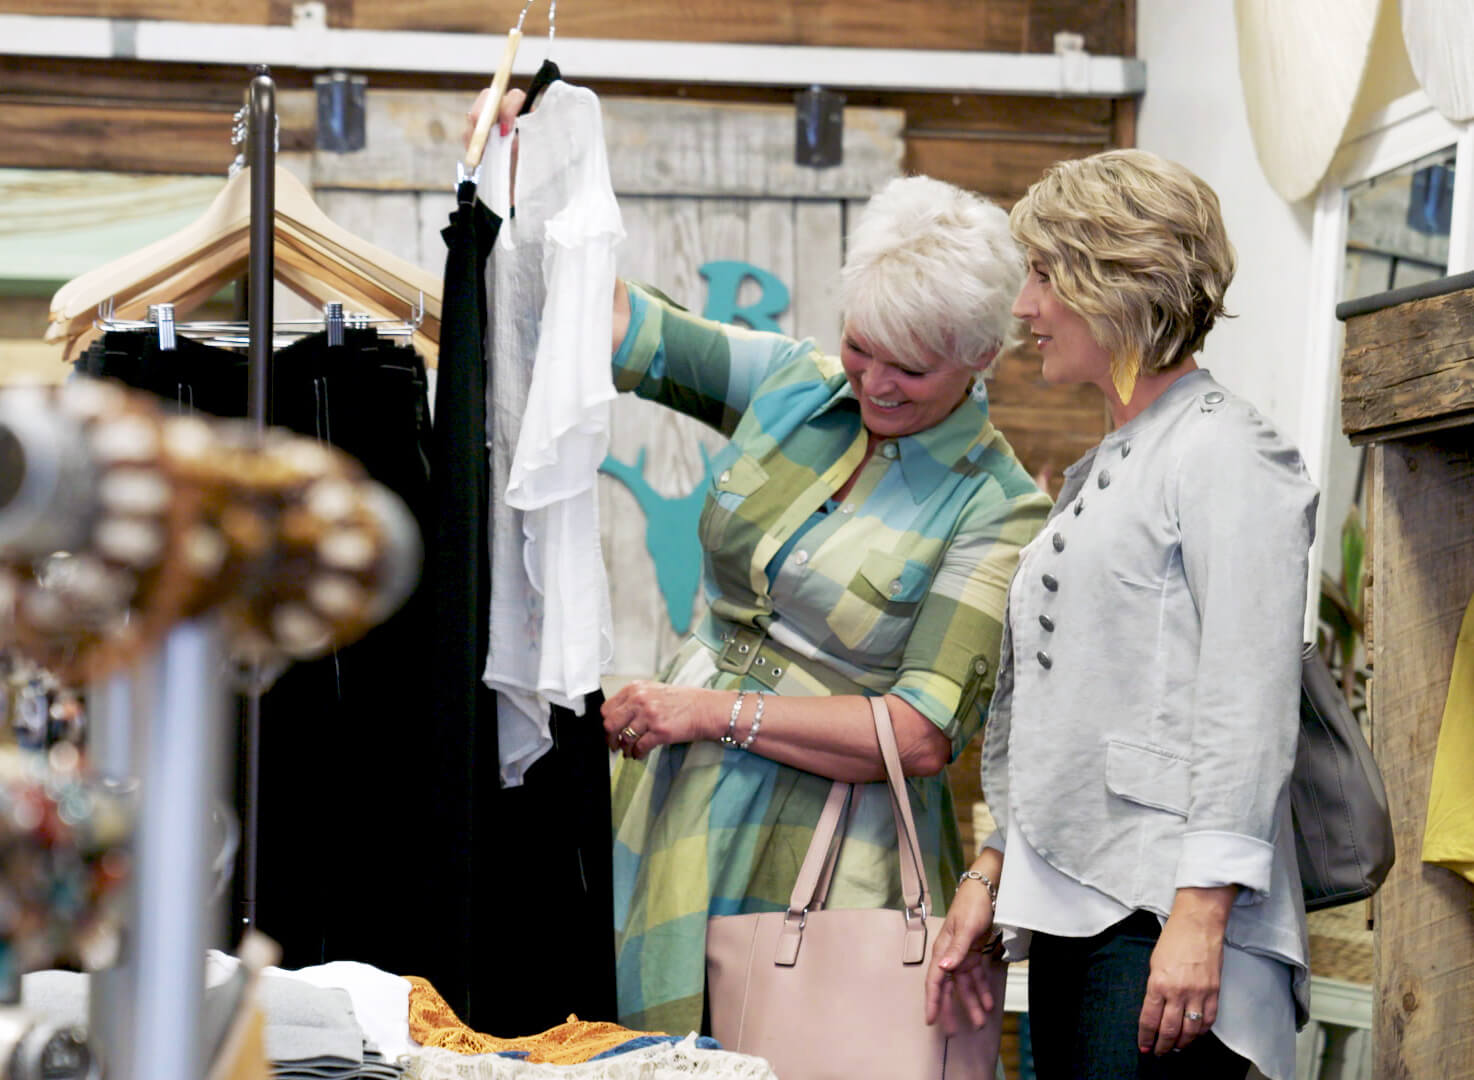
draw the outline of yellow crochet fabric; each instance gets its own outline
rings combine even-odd
[[[581,1063],[638,1037],[663,1033],[634,1031],[611,1022],[584,1022],[571,1015],[565,1023],[539,1034],[512,1038],[503,1038],[475,1032],[463,1023],[430,983],[421,977],[406,976],[411,988],[409,998],[409,1029],[411,1037],[423,1046],[441,1048],[465,1054],[503,1053],[510,1051],[525,1052],[527,1062],[568,1065]]]

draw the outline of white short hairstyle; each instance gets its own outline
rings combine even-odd
[[[842,302],[846,322],[876,344],[897,355],[913,354],[918,347],[963,366],[985,371],[1000,352],[1022,339],[1021,326],[1010,313],[1025,273],[1025,258],[1010,232],[1007,212],[986,198],[927,176],[894,179],[869,201],[850,237],[842,275]]]

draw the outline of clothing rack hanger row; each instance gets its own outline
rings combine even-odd
[[[440,331],[439,283],[426,280],[411,282],[395,276],[381,282],[361,275],[356,267],[338,258],[332,248],[303,239],[299,232],[278,222],[269,245],[273,249],[275,279],[319,308],[329,301],[341,301],[387,322],[415,321],[415,347],[429,358],[436,354]],[[181,267],[172,265],[141,280],[137,289],[122,291],[104,298],[94,311],[77,315],[64,322],[53,322],[46,336],[66,341],[66,356],[94,340],[99,330],[97,321],[144,320],[149,309],[163,303],[172,303],[179,319],[242,276],[247,267],[250,250],[249,236],[239,231],[202,250],[197,257]],[[436,295],[425,291],[426,284],[436,285]]]
[[[278,232],[268,246],[273,248],[275,280],[317,307],[336,300],[388,324],[412,322],[415,347],[425,356],[434,358],[440,334],[439,305],[422,291],[401,286],[391,291],[359,277],[316,248],[299,249],[289,237]],[[54,336],[65,339],[65,358],[88,346],[106,327],[98,324],[144,320],[149,310],[163,303],[172,304],[177,321],[241,276],[247,265],[250,241],[241,234],[194,263],[141,292],[123,298],[109,297],[86,319],[78,317],[62,328],[53,323]]]
[[[72,281],[54,296],[46,340],[64,340],[90,330],[96,307],[111,299],[118,312],[138,318],[153,304],[172,301],[180,314],[189,311],[183,295],[201,292],[194,286],[216,281],[222,287],[243,274],[251,249],[245,217],[233,214],[206,216],[165,241]],[[302,210],[290,210],[277,206],[272,227],[277,258],[290,256],[305,265],[319,266],[332,280],[355,280],[362,286],[398,299],[388,310],[396,314],[420,305],[438,323],[440,312],[440,280],[410,262],[364,242],[324,218],[319,222]],[[280,168],[276,172],[278,197],[285,188],[298,203],[306,188]],[[202,299],[214,294],[204,288]],[[295,250],[283,254],[284,244]]]
[[[522,37],[522,29],[527,13],[536,0],[526,0],[519,14],[516,24],[509,30],[502,58],[495,71],[490,86],[490,94],[486,106],[481,112],[468,144],[466,154],[457,169],[457,186],[468,181],[479,184],[480,167],[492,126],[496,118],[507,86]],[[550,0],[548,41],[550,58],[555,35],[556,0]]]
[[[94,327],[101,332],[157,332],[161,351],[172,350],[179,336],[225,345],[242,346],[249,342],[250,323],[241,321],[217,320],[196,320],[176,323],[174,305],[167,303],[150,305],[146,319],[118,319],[110,302],[100,306]],[[325,331],[330,346],[342,344],[344,329],[372,329],[381,336],[409,338],[417,332],[424,318],[423,297],[406,319],[378,317],[367,311],[345,311],[342,301],[327,301],[320,319],[274,320],[272,327],[273,338],[279,343]]]

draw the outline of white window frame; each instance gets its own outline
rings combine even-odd
[[[1455,172],[1448,268],[1449,275],[1474,269],[1474,123],[1453,123],[1440,114],[1421,90],[1397,100],[1371,116],[1358,129],[1348,132],[1320,187],[1313,214],[1311,252],[1310,313],[1300,428],[1302,452],[1311,478],[1325,491],[1333,437],[1334,397],[1339,395],[1343,327],[1334,314],[1343,286],[1347,224],[1347,189],[1452,145],[1456,148]],[[1318,620],[1320,580],[1324,546],[1331,539],[1322,504],[1315,545],[1311,552],[1305,640],[1314,640]]]

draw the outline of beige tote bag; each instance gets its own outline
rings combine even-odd
[[[904,909],[830,909],[823,908],[839,847],[835,834],[852,785],[835,781],[795,884],[787,912],[711,917],[707,932],[707,969],[713,1036],[727,1049],[766,1058],[782,1080],[853,1080],[860,1076],[897,1080],[993,1080],[1000,1046],[1006,965],[994,956],[985,960],[996,1006],[982,1030],[947,1037],[941,1027],[924,1023],[924,987],[931,949],[944,920],[934,915],[892,725],[882,697],[870,699],[888,778],[897,829]]]

